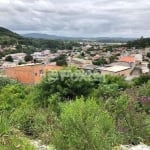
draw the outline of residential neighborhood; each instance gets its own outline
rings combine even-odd
[[[0,150],[150,150],[150,18],[150,0],[73,0],[0,0]]]
[[[85,71],[97,72],[101,75],[109,74],[114,75],[118,75],[123,76],[128,80],[130,80],[141,75],[142,74],[148,74],[149,72],[149,66],[148,68],[149,61],[149,57],[147,57],[147,54],[150,53],[150,48],[140,49],[134,49],[136,48],[129,49],[126,47],[121,46],[121,43],[113,43],[87,42],[79,42],[80,46],[79,47],[75,47],[74,46],[72,50],[67,49],[63,50],[64,49],[56,51],[58,52],[52,53],[50,49],[32,53],[30,54],[31,60],[26,61],[25,58],[28,54],[26,53],[17,53],[9,54],[5,56],[0,59],[0,69],[5,72],[5,75],[9,77],[17,80],[23,83],[25,82],[30,83],[37,83],[29,80],[31,79],[27,78],[26,78],[25,72],[29,66],[33,66],[34,68],[38,68],[40,64],[42,66],[52,66],[52,68],[56,68],[57,71],[59,67],[60,68],[64,68],[63,64],[61,65],[62,64],[57,65],[56,61],[61,55],[65,56],[65,60],[67,64],[67,66],[75,66]],[[25,69],[21,69],[22,71],[22,79],[18,78],[18,76],[16,72],[16,70],[20,69],[21,67]],[[12,59],[12,61],[6,60],[9,55]],[[35,74],[34,69],[31,69],[32,74]],[[51,67],[47,71],[52,71]],[[115,45],[120,46],[118,47],[112,47]],[[1,48],[2,52],[3,51],[5,50]],[[26,81],[21,80],[24,78]],[[10,72],[11,69],[11,74]],[[38,72],[40,71],[39,69]],[[45,75],[45,70],[44,73]]]

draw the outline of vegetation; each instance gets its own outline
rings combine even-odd
[[[62,123],[60,123],[60,128],[56,129],[54,137],[54,142],[56,146],[56,149],[60,150],[73,149],[78,149],[83,150],[88,149],[95,150],[100,148],[102,150],[110,149],[115,145],[118,143],[118,138],[119,138],[118,134],[116,130],[115,124],[112,117],[99,106],[94,99],[88,99],[86,100],[82,98],[80,99],[76,99],[75,102],[68,103],[62,106],[61,111],[60,119],[58,120]]]
[[[5,28],[1,27],[0,28],[0,36],[2,37],[3,36],[7,36],[16,38],[20,38],[20,35],[17,34]]]
[[[59,66],[67,66],[67,60],[66,55],[63,54],[61,55],[56,58],[50,61],[53,62],[57,62],[55,63]]]
[[[106,59],[102,58],[101,58],[99,59],[98,59],[92,62],[94,65],[100,65],[98,66],[102,65],[107,64],[107,63]]]
[[[56,52],[58,50],[62,50],[67,49],[72,50],[74,46],[79,46],[78,42],[70,41],[52,40],[40,39],[26,38],[19,35],[7,29],[0,27],[0,44],[2,48],[5,48],[5,51],[1,52],[0,53],[0,58],[4,56],[12,53],[16,53],[23,52],[29,54],[33,53],[34,52],[43,50],[47,49],[51,49],[51,52]],[[12,47],[16,49],[14,50],[11,49]]]
[[[141,37],[141,38],[133,41],[129,41],[127,44],[128,47],[131,48],[133,47],[138,48],[145,48],[150,46],[150,38],[145,38]]]
[[[10,55],[6,57],[5,60],[5,61],[12,62],[13,62],[13,59],[11,55]]]
[[[28,138],[33,139],[39,139],[47,145],[53,145],[56,149],[60,150],[72,149],[76,150],[80,149],[101,150],[111,150],[112,148],[121,144],[136,144],[143,142],[146,144],[150,144],[150,120],[149,116],[150,104],[150,76],[148,75],[137,78],[131,82],[125,81],[123,77],[117,76],[111,76],[109,75],[102,77],[96,74],[86,74],[76,68],[63,68],[65,69],[58,72],[48,73],[43,79],[40,84],[31,86],[21,84],[6,78],[0,78],[0,149],[8,150],[15,149],[34,150],[34,147],[30,143]]]
[[[33,59],[33,57],[29,54],[27,54],[24,59],[26,62],[32,61]]]

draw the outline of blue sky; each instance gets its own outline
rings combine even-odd
[[[21,33],[31,33],[31,32],[52,34],[56,35],[67,36],[73,36],[102,37],[138,37],[142,36],[142,35],[146,37],[150,36],[150,0],[73,0],[30,0],[0,0],[0,26],[8,28],[16,32]]]

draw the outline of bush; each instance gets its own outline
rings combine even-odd
[[[135,86],[139,86],[143,84],[148,82],[150,79],[150,75],[143,74],[143,75],[140,76],[140,77],[133,79],[133,85]]]
[[[0,90],[6,86],[7,85],[12,85],[17,83],[17,81],[4,77],[0,77]]]
[[[37,98],[34,100],[39,103],[40,106],[47,106],[49,103],[48,99],[51,95],[56,94],[57,94],[61,97],[61,101],[64,101],[71,100],[77,97],[78,96],[83,96],[87,97],[91,93],[94,88],[97,88],[102,79],[101,79],[102,77],[98,74],[94,74],[90,75],[86,74],[82,71],[75,68],[67,69],[65,69],[54,73],[52,72],[47,74],[47,75],[43,80],[37,87]]]
[[[92,99],[85,101],[86,100],[82,98],[80,99],[76,99],[76,101],[74,102],[67,103],[62,105],[62,111],[60,117],[60,127],[55,128],[54,137],[54,146],[55,144],[57,150],[64,150],[68,149],[79,150],[93,149],[94,150],[99,149],[103,150],[110,149],[115,145],[116,145],[118,141],[118,137],[117,133],[115,129],[115,124],[113,120],[106,111],[103,111],[96,103],[94,99]]]
[[[150,112],[150,81],[147,81],[149,82],[145,84],[138,89],[138,101],[140,105],[140,108],[145,111],[145,112],[149,114]]]
[[[110,113],[113,117],[116,122],[117,129],[121,132],[123,137],[124,137],[124,143],[127,144],[137,144],[141,142],[142,142],[149,137],[149,133],[147,132],[149,127],[146,123],[146,114],[143,112],[141,112],[137,111],[137,104],[136,102],[132,102],[129,96],[122,94],[124,95],[122,95],[115,99],[109,99],[106,104],[106,108]]]
[[[121,95],[121,92],[118,85],[113,83],[114,84],[108,84],[110,85],[106,84],[108,85],[104,84],[100,84],[97,90],[96,88],[92,94],[92,96],[94,96],[98,102],[100,99],[105,101],[109,99],[111,97],[112,98],[116,98]]]
[[[15,85],[10,85],[6,86],[1,90],[0,95],[0,110],[13,110],[20,105],[21,105],[21,104],[25,99],[26,95],[24,86],[17,84],[13,84]]]
[[[130,86],[126,80],[125,82],[125,78],[121,76],[117,76],[107,75],[105,77],[105,82],[103,82],[107,85],[111,84],[115,84],[118,85],[118,89],[120,90],[124,90]]]
[[[36,137],[40,136],[43,132],[48,131],[48,127],[47,118],[49,113],[45,110],[40,109],[36,109],[33,104],[25,103],[17,109],[11,114],[11,118],[12,122],[14,125],[14,127],[18,128],[20,130],[25,134],[29,136]]]

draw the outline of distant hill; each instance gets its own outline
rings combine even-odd
[[[88,37],[71,37],[59,36],[46,34],[36,33],[31,33],[27,34],[23,34],[22,36],[29,38],[44,39],[59,40],[59,39],[62,40],[84,40],[82,41],[87,40],[97,41],[104,42],[126,42],[131,41],[137,39],[135,38],[129,38],[113,37],[96,37],[92,38]]]
[[[112,42],[126,42],[136,40],[136,38],[130,38],[114,37],[73,37],[59,36],[46,34],[36,33],[32,33],[20,35],[11,31],[8,29],[1,27],[0,28],[0,38],[5,37],[13,38],[18,39],[28,38],[41,39],[57,40],[79,40],[86,41],[84,40],[94,41],[105,42],[103,43],[107,42],[105,43]]]
[[[9,30],[5,28],[1,27],[0,28],[0,37],[4,37],[2,36],[6,37],[7,36],[11,38],[17,38],[17,39],[22,37],[20,35]]]
[[[29,38],[45,39],[62,39],[66,37],[61,37],[53,35],[46,34],[34,33],[30,33],[28,34],[24,34],[21,36]]]

